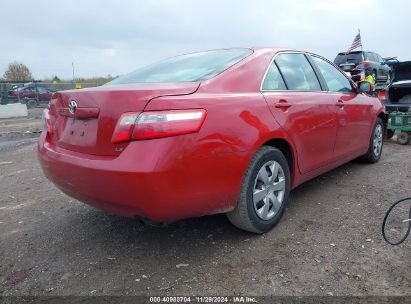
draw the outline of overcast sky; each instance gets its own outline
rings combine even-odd
[[[0,77],[10,61],[24,62],[31,70],[36,80],[55,75],[68,80],[72,78],[72,62],[74,62],[76,77],[86,77],[123,74],[166,57],[187,52],[217,48],[241,46],[276,46],[297,48],[312,51],[333,60],[336,54],[347,49],[351,44],[360,27],[364,48],[379,53],[383,56],[398,56],[400,60],[411,60],[411,22],[409,16],[411,9],[411,1],[347,0],[338,1],[310,0],[303,1],[291,0],[276,1],[264,0],[209,0],[205,1],[187,0],[130,0],[126,1],[84,0],[38,0],[34,1],[12,0],[2,0],[0,7]]]

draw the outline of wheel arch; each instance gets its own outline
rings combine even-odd
[[[379,119],[380,117],[381,119],[385,125],[389,122],[388,121],[389,115],[386,113],[382,111],[378,114]]]
[[[297,166],[296,154],[293,149],[291,144],[286,140],[282,138],[272,138],[265,142],[264,142],[262,146],[270,146],[279,149],[284,155],[286,159],[289,166],[291,178],[291,184],[293,184],[295,178]]]
[[[380,118],[382,121],[384,125],[384,134],[385,138],[387,136],[388,124],[389,115],[383,111],[382,111],[378,114],[377,118]],[[375,122],[374,123],[375,125]]]

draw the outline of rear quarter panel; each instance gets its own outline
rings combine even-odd
[[[255,152],[266,142],[274,138],[282,138],[290,143],[289,138],[274,119],[263,96],[260,91],[260,86],[265,72],[275,52],[271,49],[255,50],[253,54],[216,77],[202,83],[195,94],[175,97],[171,96],[156,98],[150,101],[144,111],[196,108],[206,109],[207,116],[199,133],[173,148],[175,155],[170,159],[179,159],[173,166],[181,166],[185,171],[169,187],[188,185],[192,188],[192,197],[180,198],[184,201],[195,201],[201,214],[219,213],[231,210],[235,207],[239,194],[244,173]]]
[[[192,95],[176,97],[163,97],[152,100],[144,111],[175,109],[200,108],[207,110],[206,119],[199,133],[194,136],[186,137],[187,141],[182,138],[176,146],[170,146],[167,158],[159,161],[157,170],[163,168],[182,172],[176,179],[166,186],[170,189],[181,189],[184,194],[181,201],[194,202],[198,209],[197,214],[208,214],[228,211],[235,207],[240,190],[244,173],[253,155],[259,147],[272,138],[285,138],[286,136],[282,130],[272,117],[264,97],[259,93],[224,94],[198,93]],[[184,191],[184,187],[190,187],[190,194]],[[169,166],[161,162],[168,161]],[[175,166],[181,167],[176,170]]]

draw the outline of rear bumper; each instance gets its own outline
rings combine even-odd
[[[393,103],[385,102],[384,104],[386,112],[388,113],[397,112],[401,112],[410,113],[411,111],[411,104],[407,104]]]
[[[47,135],[43,131],[38,144],[38,157],[45,175],[60,189],[65,193],[78,200],[106,211],[129,217],[140,216],[156,221],[171,221],[179,219],[229,211],[234,207],[240,190],[243,163],[247,161],[247,154],[202,157],[190,156],[184,143],[175,141],[184,141],[183,137],[168,138],[157,140],[131,142],[119,157],[96,156],[79,153],[59,148],[49,142]]]

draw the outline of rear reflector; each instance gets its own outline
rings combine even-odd
[[[191,110],[180,110],[160,111],[144,112],[139,115],[136,113],[126,113],[121,116],[113,134],[112,141],[114,143],[118,143],[133,140],[138,140],[160,138],[186,134],[198,132],[200,129],[206,117],[206,111],[203,109],[193,109]]]

